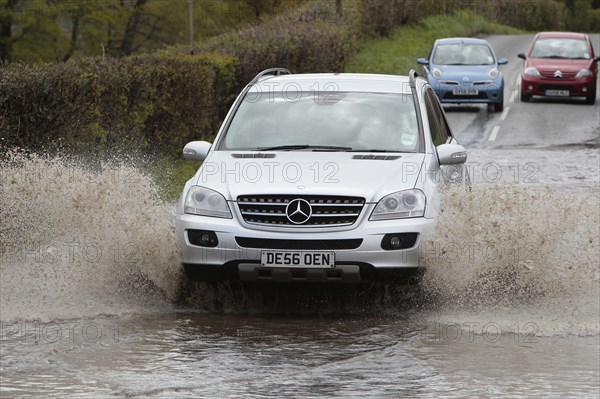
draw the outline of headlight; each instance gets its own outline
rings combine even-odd
[[[530,75],[538,77],[542,77],[541,76],[539,72],[535,67],[529,67],[525,69],[524,72],[525,75]]]
[[[191,214],[214,217],[225,218],[232,218],[232,216],[226,201],[224,197],[218,192],[199,186],[192,186],[188,191],[184,206],[184,212],[187,214]]]
[[[395,192],[384,197],[379,201],[372,214],[369,220],[379,220],[394,219],[414,217],[422,217],[424,214],[426,201],[425,194],[420,190],[414,189]]]
[[[588,69],[582,69],[576,74],[575,78],[580,78],[590,76],[592,76],[592,71]]]
[[[432,68],[431,72],[433,76],[437,79],[440,79],[442,76],[442,71],[440,69],[436,68]]]
[[[494,79],[498,76],[499,72],[498,69],[494,68],[492,68],[488,73],[489,77],[493,79]]]

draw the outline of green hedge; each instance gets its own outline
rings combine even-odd
[[[6,144],[27,148],[60,148],[67,151],[83,152],[91,150],[137,149],[152,153],[178,154],[185,143],[193,139],[211,137],[227,109],[235,80],[235,60],[221,55],[177,56],[161,53],[153,55],[122,58],[93,58],[60,64],[29,66],[21,64],[8,64],[1,69],[0,84],[1,136]]]

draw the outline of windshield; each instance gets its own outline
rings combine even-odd
[[[437,46],[434,53],[432,63],[439,65],[491,65],[495,63],[493,54],[489,46],[482,44],[447,44]]]
[[[590,53],[586,41],[577,39],[553,38],[546,38],[537,40],[531,53],[530,57],[537,58],[553,58],[576,59],[590,59]]]
[[[329,151],[357,151],[418,152],[420,140],[416,113],[412,95],[366,93],[360,92],[323,93],[320,97],[314,93],[286,92],[275,92],[268,95],[253,96],[249,94],[240,105],[220,145],[220,149],[229,150],[266,150],[271,149]]]

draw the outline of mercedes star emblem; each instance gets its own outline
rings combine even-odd
[[[286,208],[286,214],[289,221],[294,224],[302,224],[308,221],[312,214],[312,208],[308,201],[301,199],[295,199],[290,201]]]

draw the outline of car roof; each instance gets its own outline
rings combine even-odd
[[[456,37],[454,38],[444,38],[436,40],[436,45],[447,44],[480,44],[490,45],[487,41],[483,39],[473,38]]]
[[[537,34],[538,38],[565,38],[582,39],[582,40],[587,38],[587,35],[583,33],[569,32],[541,32]]]
[[[337,92],[361,92],[410,94],[409,76],[374,74],[330,73],[323,73],[321,74],[294,74],[274,76],[268,75],[262,78],[255,84],[261,92],[268,91],[277,91],[294,92],[298,91],[307,92],[313,92],[318,91],[324,94]],[[416,80],[420,84],[424,84],[421,78]]]

